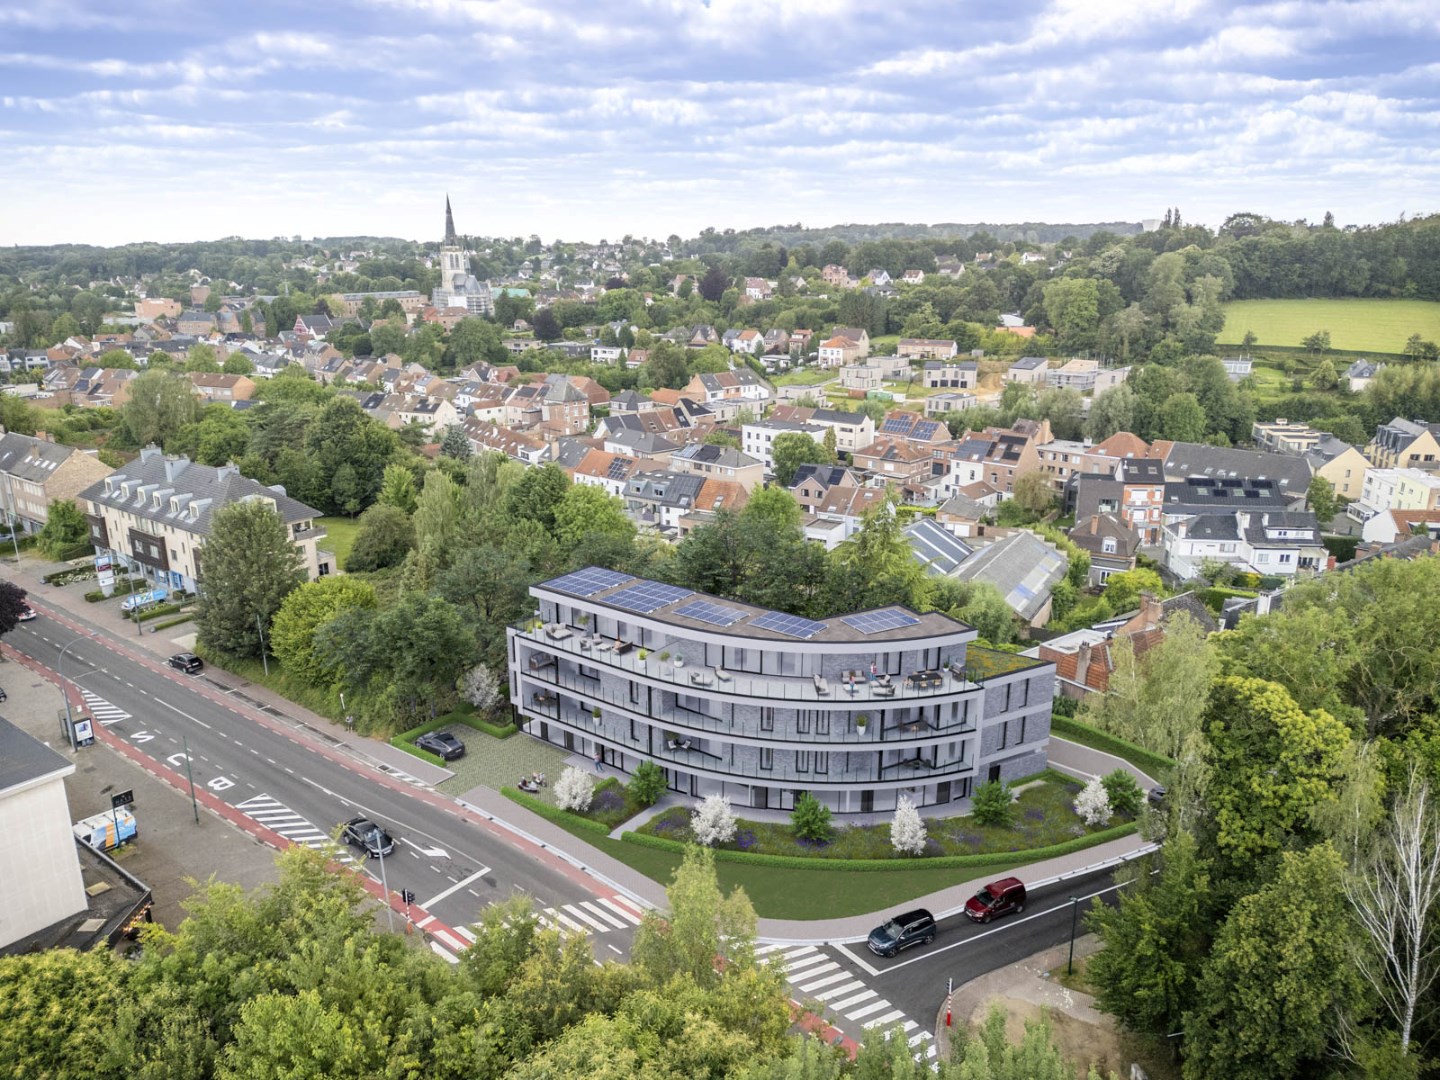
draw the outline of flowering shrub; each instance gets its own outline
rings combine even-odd
[[[554,785],[554,792],[556,803],[560,808],[583,813],[589,809],[594,793],[594,784],[592,779],[585,771],[573,766],[566,768]]]
[[[709,795],[696,808],[691,817],[691,828],[698,843],[705,846],[712,846],[730,841],[734,837],[736,830],[736,820],[728,798],[721,795]]]
[[[891,846],[899,853],[913,855],[921,854],[924,850],[928,836],[926,827],[913,802],[907,795],[900,795],[890,829]]]
[[[1092,778],[1081,791],[1074,801],[1074,809],[1086,824],[1091,826],[1108,824],[1111,817],[1111,808],[1108,793],[1102,779]]]

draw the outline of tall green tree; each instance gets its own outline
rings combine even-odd
[[[231,503],[214,512],[201,556],[202,591],[197,620],[200,644],[222,654],[240,657],[260,656],[262,628],[266,632],[286,596],[305,579],[303,560],[279,514],[267,502],[258,499]]]
[[[538,467],[529,469],[513,484],[509,486],[505,499],[505,512],[512,521],[535,521],[553,536],[556,528],[555,511],[572,482],[554,462],[548,462]]]
[[[416,528],[410,517],[397,507],[383,503],[375,503],[359,517],[356,539],[346,559],[345,571],[355,573],[379,570],[402,564],[407,556],[416,547]]]
[[[74,558],[79,548],[89,552],[89,524],[85,515],[72,499],[57,499],[48,505],[46,522],[38,534],[37,545],[47,556],[56,560]]]
[[[628,541],[636,535],[635,525],[625,512],[620,500],[600,487],[588,484],[572,484],[565,492],[554,511],[555,535],[562,545],[576,545],[587,537],[602,536]]]
[[[1238,902],[1220,930],[1184,1022],[1185,1080],[1208,1080],[1219,1075],[1240,1080],[1273,1080],[1320,1075],[1335,1032],[1336,1015],[1357,1006],[1361,995],[1358,973],[1348,959],[1352,936],[1341,885],[1342,864],[1338,853],[1326,843],[1303,852],[1283,852],[1275,880]]]
[[[786,432],[776,436],[772,444],[772,469],[777,485],[788,487],[801,464],[834,464],[834,455],[805,432]]]
[[[377,501],[396,508],[408,515],[416,509],[418,497],[414,475],[409,468],[398,463],[393,463],[386,466],[382,475],[382,483]]]
[[[288,673],[314,686],[324,686],[334,681],[335,671],[320,660],[315,651],[314,632],[343,611],[353,608],[374,608],[377,604],[375,590],[369,583],[350,576],[330,576],[300,585],[286,596],[272,622],[269,645]]]
[[[319,495],[327,512],[350,512],[350,507],[363,508],[373,501],[381,485],[385,467],[393,461],[397,451],[397,440],[394,433],[362,411],[358,403],[351,398],[334,397],[323,405],[307,429],[304,448],[314,467],[324,490]],[[339,491],[335,490],[336,474],[346,466],[350,471]]]
[[[121,410],[121,424],[133,445],[140,447],[154,444],[163,446],[186,425],[195,422],[200,412],[200,404],[189,381],[182,376],[164,371],[145,371],[130,383],[129,398]]]

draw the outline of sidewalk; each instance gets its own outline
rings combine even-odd
[[[623,893],[646,907],[665,907],[665,886],[487,787],[475,787],[454,800],[490,822],[560,858],[583,874]],[[310,737],[392,776],[429,789],[453,774],[379,740],[355,733],[263,687],[218,669],[206,668],[207,681]],[[193,645],[194,624],[184,624],[159,633],[136,634],[134,623],[120,615],[118,602],[87,603],[82,593],[94,588],[93,581],[57,588],[41,583],[42,575],[61,566],[26,557],[17,571],[13,559],[0,559],[0,574],[25,588],[38,611],[54,608],[98,627],[162,659]],[[761,941],[812,944],[864,941],[882,911],[864,915],[818,920],[758,920],[758,934]],[[1138,833],[1068,855],[1026,865],[1022,876],[1032,882],[1064,876],[1106,860],[1127,855],[1146,844]],[[1006,874],[999,868],[906,903],[929,908],[938,919],[957,912],[982,885]],[[619,831],[635,827],[632,821]]]

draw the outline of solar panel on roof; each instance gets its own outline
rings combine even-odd
[[[618,458],[611,461],[607,471],[607,478],[614,480],[625,479],[628,468],[631,463],[628,459]]]
[[[938,422],[930,421],[925,421],[916,424],[913,434],[918,438],[928,438],[937,430],[939,426]]]
[[[607,597],[607,602],[618,607],[641,613],[647,613],[692,595],[692,590],[659,582],[642,581]]]
[[[583,597],[589,597],[606,589],[635,580],[634,576],[603,568],[591,567],[552,579],[545,586]]]
[[[883,422],[881,426],[881,431],[885,433],[902,433],[908,430],[908,424],[906,420],[888,419]]]
[[[726,607],[706,601],[696,601],[675,610],[673,614],[720,626],[729,626],[745,616],[745,612],[732,608]]]
[[[892,608],[875,611],[864,612],[842,617],[842,621],[861,633],[867,635],[918,624],[919,620],[916,616],[899,609]]]
[[[801,617],[780,612],[768,612],[753,620],[750,625],[757,628],[771,631],[802,639],[809,639],[825,629],[825,624]]]

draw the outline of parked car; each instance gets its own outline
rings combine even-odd
[[[1163,806],[1167,795],[1167,789],[1162,786],[1156,786],[1148,791],[1147,796],[1147,800],[1151,806],[1159,808]]]
[[[988,884],[965,904],[965,913],[973,922],[988,923],[998,915],[1023,912],[1026,900],[1026,888],[1018,878],[1008,877]]]
[[[162,602],[168,597],[168,590],[164,588],[157,588],[145,592],[137,593],[128,597],[122,602],[121,610],[128,613],[140,609]]]
[[[868,938],[867,945],[872,952],[885,957],[894,957],[902,950],[916,944],[933,942],[937,931],[935,921],[929,910],[916,909],[892,918],[871,932]]]
[[[460,758],[465,755],[465,747],[462,741],[452,734],[445,731],[437,731],[421,735],[416,741],[416,746],[439,756],[444,762]]]
[[[21,614],[19,616],[19,621],[29,621],[37,618],[37,612],[28,605],[23,605]]]
[[[395,841],[379,824],[363,816],[358,816],[346,822],[341,837],[347,844],[362,849],[370,859],[389,855],[393,852]]]
[[[197,674],[204,670],[204,661],[192,652],[180,652],[169,657],[167,663],[173,668],[187,674]]]

